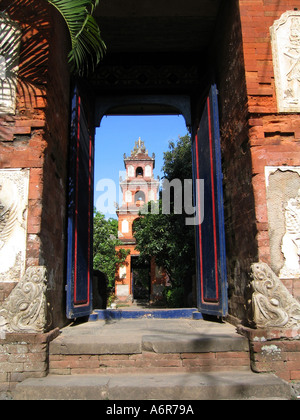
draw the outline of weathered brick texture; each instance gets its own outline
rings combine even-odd
[[[20,0],[15,8],[13,3],[7,10],[12,20],[18,22],[22,30],[22,38],[19,62],[19,75],[17,89],[17,103],[15,115],[0,116],[0,168],[30,168],[27,234],[27,250],[26,266],[46,265],[48,274],[48,284],[49,319],[55,326],[64,324],[63,304],[56,304],[63,300],[65,251],[65,221],[67,170],[67,158],[69,119],[69,71],[67,61],[68,36],[64,21],[57,11],[42,0]],[[7,286],[0,285],[0,304],[7,296]]]
[[[281,15],[288,10],[300,9],[300,1],[254,0],[233,0],[226,3],[219,28],[220,37],[215,41],[218,47],[217,66],[218,83],[220,94],[220,112],[221,140],[224,180],[225,220],[229,289],[230,314],[240,319],[247,317],[247,302],[251,292],[249,287],[250,279],[249,273],[251,263],[259,260],[270,264],[270,250],[264,166],[300,165],[300,150],[299,146],[300,114],[278,114],[276,98],[270,28]],[[297,297],[299,287],[296,281],[289,288]]]
[[[269,372],[273,373],[287,381],[300,381],[300,329],[294,329],[284,330],[279,329],[259,330],[254,330],[243,327],[239,327],[238,329],[240,333],[244,335],[249,339],[250,345],[251,367],[254,372],[262,373]]]
[[[271,43],[270,28],[286,11],[300,8],[300,0],[279,2],[275,0],[262,0],[252,1],[240,0],[240,8],[243,42],[243,50],[245,62],[245,73],[248,99],[249,119],[249,140],[251,153],[253,177],[253,187],[255,203],[258,249],[259,260],[270,264],[270,247],[268,231],[268,221],[265,178],[264,171],[265,166],[300,166],[300,114],[278,114],[275,86],[273,61]],[[288,288],[297,299],[299,296],[299,281],[294,279]]]
[[[224,5],[224,9],[221,14],[222,17],[218,32],[219,36],[216,41],[218,52],[216,59],[219,95],[221,141],[224,195],[225,228],[228,277],[229,289],[229,310],[231,315],[240,319],[245,319],[245,302],[247,298],[249,279],[249,268],[252,262],[258,259],[257,232],[253,190],[252,181],[252,169],[248,122],[249,118],[247,90],[244,65],[243,41],[239,10],[239,1],[231,0]]]
[[[6,394],[6,399],[14,388],[16,384],[28,378],[37,378],[46,376],[48,369],[48,343],[59,334],[59,330],[57,329],[47,334],[7,334],[5,339],[0,339],[0,397]]]
[[[300,6],[300,1],[289,1],[279,2],[275,0],[263,0],[250,2],[244,0],[240,0],[240,7],[243,41],[243,49],[245,61],[245,70],[250,118],[249,119],[249,134],[254,178],[253,183],[255,199],[259,247],[259,256],[261,260],[270,263],[270,255],[268,239],[265,233],[268,229],[267,210],[265,191],[264,167],[285,165],[296,166],[300,165],[300,149],[299,145],[300,135],[300,114],[278,115],[275,87],[274,72],[270,32],[270,28],[274,23],[285,12]]]
[[[228,371],[239,370],[244,371],[250,369],[250,360],[248,352],[224,352],[161,354],[148,352],[144,352],[140,354],[102,355],[50,355],[49,372],[53,374],[62,375],[91,374],[110,374],[152,372],[150,373],[174,372],[172,373],[187,372],[199,372]]]

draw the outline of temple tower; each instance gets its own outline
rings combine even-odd
[[[124,266],[118,269],[116,275],[116,282],[115,293],[118,300],[131,302],[134,299],[144,299],[149,300],[151,292],[151,285],[152,271],[151,264],[138,267],[137,258],[139,253],[135,248],[136,242],[133,233],[133,226],[134,222],[139,216],[139,212],[143,205],[151,201],[157,202],[159,186],[159,180],[154,178],[155,158],[155,154],[150,157],[143,141],[139,138],[129,156],[124,155],[124,161],[126,172],[126,178],[120,181],[120,186],[122,193],[122,205],[117,209],[118,221],[119,238],[123,244],[117,248],[129,249],[130,253],[127,258]]]

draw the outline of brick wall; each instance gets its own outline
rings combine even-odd
[[[254,372],[263,373],[269,372],[273,373],[287,381],[300,381],[300,329],[293,329],[285,330],[279,329],[255,330],[243,327],[238,327],[238,332],[245,336],[249,339],[250,345],[251,368]]]
[[[29,334],[25,336],[22,334],[7,334],[4,340],[0,338],[0,400],[3,399],[10,398],[10,393],[14,388],[16,384],[28,378],[38,378],[46,376],[48,369],[48,343],[59,334],[59,330],[57,329],[47,334]]]
[[[270,244],[269,240],[265,177],[264,170],[265,166],[300,165],[299,140],[300,114],[278,114],[277,107],[270,33],[269,29],[283,13],[296,7],[300,8],[300,1],[256,0],[232,0],[227,2],[220,14],[219,29],[215,44],[218,54],[214,58],[220,95],[220,117],[222,160],[224,179],[225,222],[229,289],[229,305],[231,315],[243,320],[247,315],[246,303],[251,294],[249,273],[251,263],[259,260],[270,264]],[[287,285],[296,297],[300,286],[295,281]]]
[[[50,354],[49,370],[50,374],[59,375],[98,374],[129,374],[150,372],[151,373],[179,373],[186,372],[190,373],[201,372],[234,371],[246,371],[250,369],[249,352],[237,352],[232,351],[228,352],[187,353],[170,354],[145,352],[139,354],[99,355],[88,355],[84,354],[80,355],[58,355]]]
[[[11,19],[19,23],[22,30],[22,39],[20,52],[16,115],[0,115],[0,168],[30,168],[27,235],[26,267],[42,265],[47,267],[47,274],[48,330],[65,324],[64,292],[65,260],[65,220],[68,136],[69,122],[69,72],[67,62],[68,36],[64,21],[55,9],[42,0],[21,0],[7,9]],[[5,398],[17,383],[29,377],[45,376],[48,368],[48,343],[56,334],[8,334],[0,339],[0,398]],[[0,283],[0,304],[6,300],[16,283]]]
[[[300,0],[292,1],[262,0],[250,1],[240,0],[240,9],[242,28],[246,81],[248,97],[249,119],[249,138],[251,150],[256,217],[258,249],[259,259],[271,265],[270,254],[270,246],[268,230],[268,220],[266,194],[266,187],[264,171],[265,166],[300,166],[300,160],[300,114],[278,114],[276,96],[270,32],[269,29],[282,14],[295,8],[300,9]],[[299,298],[299,280],[292,280],[287,285],[294,296]]]
[[[11,19],[19,23],[22,30],[22,39],[20,52],[16,115],[0,115],[0,168],[30,168],[27,237],[26,266],[46,265],[48,273],[48,282],[47,299],[49,303],[49,322],[56,326],[64,322],[64,310],[62,301],[64,294],[65,222],[68,131],[69,127],[69,72],[67,62],[68,36],[64,21],[56,10],[44,1],[19,0],[18,4],[13,4],[7,10]],[[2,283],[0,287],[0,303],[7,298],[13,287],[12,283]]]
[[[245,309],[246,294],[249,293],[249,268],[252,262],[257,260],[258,251],[256,236],[256,217],[254,207],[254,199],[252,181],[252,175],[251,154],[249,142],[248,115],[248,103],[244,65],[243,44],[238,1],[230,0],[226,4],[220,14],[219,31],[215,42],[217,54],[215,58],[215,66],[217,70],[217,82],[219,90],[219,103],[222,161],[223,172],[225,225],[227,256],[227,263],[229,290],[229,311],[232,316],[243,320],[246,316]]]
[[[279,19],[283,13],[296,7],[300,8],[300,1],[287,0],[283,2],[276,0],[262,0],[250,1],[240,0],[240,10],[242,26],[243,44],[249,113],[250,114],[249,123],[250,129],[249,134],[254,177],[253,184],[255,199],[258,236],[259,256],[261,260],[270,264],[270,252],[269,245],[265,179],[264,174],[264,167],[285,165],[296,166],[300,164],[299,144],[300,136],[300,114],[278,115],[277,109],[271,41],[269,28],[273,25],[275,20]]]

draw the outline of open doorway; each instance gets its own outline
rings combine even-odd
[[[114,246],[117,252],[126,250],[128,254],[123,253],[123,263],[115,261],[116,268],[114,277],[111,270],[107,273],[108,307],[113,301],[119,307],[129,306],[134,302],[142,300],[155,306],[178,307],[192,307],[196,305],[195,279],[194,272],[190,271],[189,278],[183,278],[180,285],[177,279],[173,285],[169,270],[164,268],[164,260],[160,254],[159,267],[152,263],[145,263],[146,259],[139,259],[144,240],[139,240],[138,249],[135,235],[134,223],[139,217],[139,211],[149,202],[156,202],[158,206],[161,198],[161,180],[165,177],[172,160],[170,154],[166,162],[166,154],[174,151],[181,137],[189,137],[184,118],[177,115],[149,116],[112,116],[104,117],[101,122],[101,127],[97,129],[95,143],[95,166],[94,203],[95,211],[103,216],[101,220],[109,225],[109,240],[110,252]],[[93,268],[102,272],[107,269],[105,264],[101,264],[99,255],[93,255],[98,264]],[[192,176],[191,146],[189,151],[190,179]],[[186,175],[184,169],[182,174],[176,172],[176,177],[184,179]],[[165,241],[172,242],[171,235],[166,235]],[[182,232],[182,243],[186,238],[186,232]],[[153,186],[142,189],[145,183]],[[184,161],[181,168],[186,169]],[[166,222],[165,231],[169,228]],[[114,258],[111,253],[111,263]],[[192,243],[196,242],[193,236]],[[131,187],[127,187],[130,181]],[[166,252],[165,248],[161,253]],[[114,231],[110,230],[114,226]]]
[[[183,194],[182,183],[177,178],[177,165],[165,165],[164,174],[168,172],[166,193],[167,201],[162,200],[154,207],[158,212],[143,213],[139,220],[142,225],[142,240],[137,238],[137,226],[135,226],[135,237],[137,244],[133,241],[130,245],[146,258],[155,257],[155,265],[170,274],[168,279],[175,290],[169,289],[172,298],[181,294],[187,298],[192,279],[196,270],[197,307],[199,311],[210,315],[225,316],[228,312],[226,262],[220,138],[218,108],[218,88],[213,84],[206,99],[199,125],[192,129],[192,138],[186,136],[179,138],[178,144],[173,143],[168,157],[171,163],[183,154],[177,152],[177,146],[187,145],[187,154],[193,161],[183,166],[184,170],[188,168],[193,169],[183,178],[185,190]],[[75,92],[72,124],[73,128],[70,145],[70,167],[69,182],[70,190],[68,203],[68,255],[67,278],[67,315],[69,319],[79,316],[84,316],[91,313],[92,295],[91,279],[93,269],[92,218],[93,214],[92,193],[94,170],[94,138],[89,133],[80,96]],[[153,176],[153,165],[154,157],[150,157],[143,141],[139,138],[135,143],[130,155],[123,155],[123,163],[133,161],[138,164],[126,166],[125,179],[129,174],[130,167],[130,177],[138,178],[142,175],[134,169],[142,166],[140,160],[142,154],[147,162],[143,172],[150,182]],[[121,262],[117,268],[120,283],[116,285],[117,297],[132,299],[129,280],[126,273],[130,268],[126,261]],[[112,203],[109,192],[113,190],[116,198],[116,183],[106,177],[106,193],[104,202]],[[139,213],[131,220],[122,220],[122,233],[127,241],[132,228],[133,222]],[[163,215],[152,229],[151,223],[145,230],[143,223],[149,223],[148,214]],[[180,229],[173,216],[181,215],[184,207],[184,228]],[[187,276],[181,272],[196,254],[195,264],[191,264],[192,269]],[[123,187],[122,204],[127,202],[127,189]],[[102,144],[102,154],[106,150],[109,141]],[[188,240],[187,229],[193,233],[192,240]],[[165,249],[171,253],[171,258],[166,258]],[[137,206],[142,204],[141,200],[133,200]],[[185,121],[190,121],[188,112],[185,116]],[[194,243],[193,251],[186,247]],[[117,147],[109,154],[115,156]],[[174,267],[178,281],[174,281]],[[112,235],[108,233],[109,238],[120,239]],[[171,191],[171,186],[176,190],[177,194]],[[109,165],[116,170],[115,163]],[[193,193],[196,199],[194,204],[192,198]],[[134,197],[131,189],[131,202]],[[117,251],[123,253],[123,247]],[[152,221],[158,221],[155,216]],[[97,181],[96,192],[99,186]],[[126,178],[123,186],[127,184]]]
[[[151,286],[150,265],[150,261],[140,261],[138,256],[131,256],[131,272],[132,288],[133,300],[137,303],[141,304],[146,303],[146,304],[150,301]]]

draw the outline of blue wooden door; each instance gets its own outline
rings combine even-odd
[[[71,130],[69,153],[69,181],[68,204],[68,228],[67,232],[68,236],[67,257],[67,318],[72,319],[89,315],[92,310],[92,278],[93,260],[92,255],[93,251],[92,244],[93,208],[93,181],[94,137],[90,134],[84,110],[82,99],[76,87],[72,101]]]
[[[193,152],[194,180],[204,180],[203,184],[194,183],[197,193],[197,210],[199,217],[199,222],[196,227],[197,261],[197,298],[199,311],[205,314],[220,316],[226,316],[228,311],[227,281],[226,258],[223,201],[221,157],[217,88],[213,85],[207,98],[198,130],[193,139]],[[199,192],[200,186],[204,187],[204,192]]]

